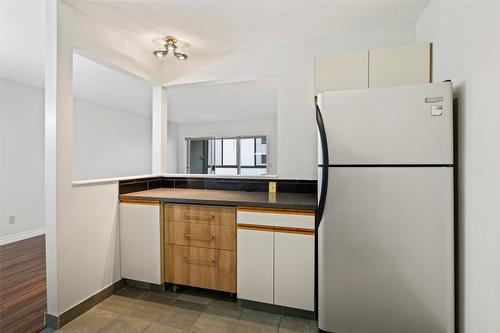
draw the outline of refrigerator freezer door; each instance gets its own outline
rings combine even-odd
[[[318,102],[324,121],[330,155],[330,164],[453,164],[453,125],[452,87],[450,82],[421,85],[333,92],[323,93],[318,96]]]
[[[414,333],[429,332],[454,333],[453,220],[453,169],[449,167],[331,167],[326,207],[318,232],[318,288],[319,328],[327,332],[346,333]]]

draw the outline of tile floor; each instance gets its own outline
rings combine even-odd
[[[56,332],[65,333],[105,333],[172,333],[193,332],[216,333],[264,333],[277,332],[281,333],[312,332],[317,332],[317,326],[315,321],[241,308],[235,301],[225,297],[201,296],[186,292],[173,293],[169,291],[163,292],[146,291],[129,287],[126,287],[71,322]]]

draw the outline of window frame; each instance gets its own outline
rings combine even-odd
[[[215,152],[215,140],[221,140],[220,160],[221,164],[215,164],[216,157],[213,165],[209,163],[209,167],[223,169],[237,169],[237,173],[236,176],[241,176],[241,169],[265,169],[265,175],[268,175],[269,167],[268,160],[268,153],[269,141],[268,136],[264,134],[265,135],[254,135],[232,136],[217,136],[195,137],[185,137],[186,147],[185,151],[186,153],[186,173],[190,175],[190,142],[203,140],[212,141],[214,145],[213,151]],[[242,139],[253,139],[254,150],[253,159],[253,165],[241,166],[241,149],[240,140]],[[224,146],[223,140],[236,140],[236,164],[226,165],[223,160]],[[256,151],[257,139],[266,139],[266,164],[257,164]],[[205,173],[208,174],[216,174],[214,173]]]

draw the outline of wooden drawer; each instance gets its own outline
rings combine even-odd
[[[165,220],[168,222],[181,222],[188,223],[209,224],[234,225],[235,221],[235,208],[229,207],[194,205],[172,204],[166,204],[164,207]]]
[[[236,252],[232,251],[220,250],[187,246],[171,245],[167,245],[166,254],[166,278],[167,282],[178,284],[229,292],[236,293]]]
[[[168,244],[173,245],[180,245],[229,250],[236,250],[236,235],[235,224],[231,225],[199,223],[170,222],[166,224],[165,233],[165,238]]]

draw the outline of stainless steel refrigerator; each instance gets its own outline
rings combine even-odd
[[[452,87],[451,82],[421,85],[319,93],[317,103],[319,143],[317,236],[318,322],[321,331],[340,333],[454,333],[454,211],[453,122]]]

